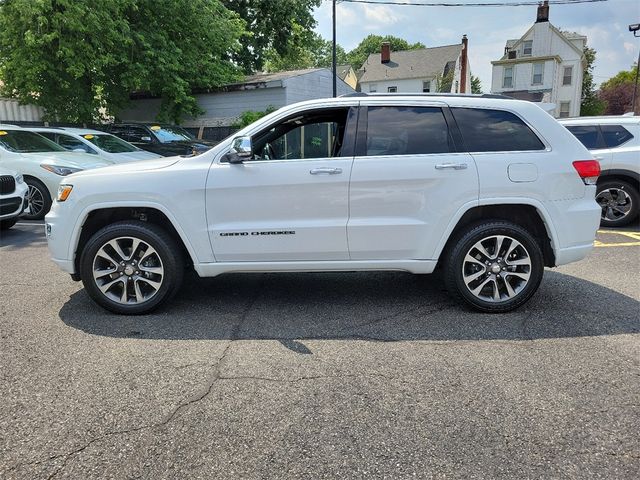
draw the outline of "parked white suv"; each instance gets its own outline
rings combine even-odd
[[[539,107],[524,101],[468,96],[424,96],[362,95],[311,101],[288,106],[261,119],[202,155],[185,158],[176,157],[87,171],[69,176],[61,185],[58,198],[45,222],[51,257],[65,271],[82,280],[89,295],[103,307],[116,313],[135,314],[147,312],[169,299],[179,288],[185,266],[192,266],[201,277],[230,272],[395,270],[429,274],[441,265],[449,292],[480,311],[504,312],[524,304],[538,288],[545,267],[582,260],[592,248],[601,210],[594,199],[599,166],[582,144]]]
[[[604,227],[619,227],[627,225],[637,219],[640,212],[640,116],[623,116],[587,117],[560,120],[591,152],[601,162],[601,175],[598,181],[596,199],[601,207],[601,222]]]
[[[27,187],[22,176],[16,172],[0,168],[0,231],[11,228],[17,221],[19,216],[24,212],[27,207],[27,202],[24,200],[27,192]]]

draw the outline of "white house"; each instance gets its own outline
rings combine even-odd
[[[549,6],[547,0],[538,6],[536,23],[519,39],[507,40],[503,57],[499,60],[492,62],[492,92],[530,101],[552,103],[557,106],[551,112],[556,118],[579,116],[582,92],[583,69],[585,60],[584,53],[587,37],[576,33],[561,32],[549,22]]]
[[[391,51],[389,42],[383,42],[380,53],[371,54],[361,68],[360,88],[362,92],[402,93],[438,92],[443,78],[452,73],[453,78],[449,92],[454,93],[471,93],[471,83],[468,56],[468,41],[465,34],[460,44],[406,51]]]

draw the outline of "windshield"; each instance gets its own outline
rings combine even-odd
[[[122,153],[135,152],[141,150],[134,146],[115,136],[108,134],[85,134],[81,136],[107,153]]]
[[[176,141],[183,141],[185,140],[189,141],[194,140],[194,137],[188,132],[182,128],[177,126],[167,126],[153,125],[148,128],[154,133],[161,143],[166,143]]]
[[[10,152],[23,153],[56,152],[62,152],[67,151],[55,143],[36,133],[27,131],[13,130],[0,130],[0,145]]]

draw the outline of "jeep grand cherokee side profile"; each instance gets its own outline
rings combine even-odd
[[[60,186],[58,197],[45,223],[51,257],[62,269],[83,282],[88,295],[107,310],[124,314],[147,313],[170,299],[178,291],[185,268],[191,267],[202,277],[234,272],[396,270],[427,274],[441,266],[449,292],[472,307],[485,312],[506,312],[522,305],[537,291],[545,268],[581,260],[592,248],[601,210],[594,199],[599,166],[582,144],[538,106],[527,102],[478,96],[437,96],[364,95],[310,101],[287,106],[263,118],[201,155],[186,158],[174,157],[71,174]]]

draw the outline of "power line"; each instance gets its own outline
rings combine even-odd
[[[409,6],[436,7],[508,7],[535,6],[539,5],[540,1],[527,1],[505,2],[464,3],[460,2],[455,3],[447,2],[426,2],[394,0],[340,0],[340,3],[356,3],[376,5]],[[593,3],[606,2],[609,0],[551,0],[548,4],[555,5],[563,5],[587,3]]]

